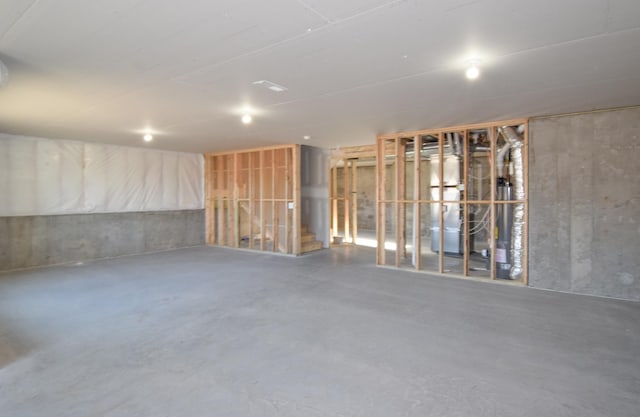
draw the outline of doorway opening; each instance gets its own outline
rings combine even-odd
[[[376,155],[375,145],[344,148],[334,150],[330,159],[330,237],[332,245],[348,244],[376,248],[377,244],[376,233]]]

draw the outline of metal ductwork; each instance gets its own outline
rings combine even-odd
[[[446,133],[446,138],[447,138],[450,145],[451,150],[453,154],[458,156],[462,156],[463,152],[460,135],[456,132],[452,133]]]
[[[500,148],[497,152],[496,161],[497,169],[497,173],[499,177],[504,177],[504,161],[505,157],[509,150],[511,146],[512,145],[508,142]]]
[[[507,143],[503,149],[509,146],[511,153],[511,160],[513,164],[513,174],[512,178],[513,188],[513,199],[522,201],[525,200],[524,177],[524,155],[523,148],[524,144],[523,140],[513,128],[509,126],[505,126],[498,129]],[[520,279],[524,270],[523,262],[524,240],[525,214],[523,203],[514,204],[510,251],[512,264],[509,275],[511,279]],[[505,156],[501,150],[502,157]]]
[[[460,134],[456,132],[452,133],[445,133],[445,138],[451,150],[452,154],[459,156],[462,156],[463,152],[463,147],[461,139]]]
[[[453,154],[457,154],[456,151],[455,142],[454,144],[453,135],[450,133],[445,133],[445,137]]]

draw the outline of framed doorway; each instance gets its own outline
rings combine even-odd
[[[377,247],[376,232],[376,150],[374,145],[338,149],[333,151],[330,160],[330,239],[332,245],[348,244],[372,247]]]

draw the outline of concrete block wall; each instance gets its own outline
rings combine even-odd
[[[529,231],[530,258],[529,267],[530,285],[534,287],[635,300],[640,300],[640,107],[530,120]]]
[[[375,231],[377,222],[376,217],[376,201],[377,197],[376,192],[376,172],[375,159],[371,165],[359,166],[357,168],[356,188],[357,198],[358,230]],[[413,193],[413,176],[412,163],[408,163],[406,181],[409,192]],[[338,195],[344,196],[344,185],[343,172],[342,168],[338,168]],[[386,194],[389,198],[393,198],[394,194],[394,181],[391,180],[386,183]],[[387,165],[385,169],[387,178],[394,178],[395,173],[395,169],[393,165]],[[394,230],[395,224],[395,219],[391,216],[387,216],[386,222],[388,231]],[[340,226],[344,225],[344,210],[339,209],[338,221]]]
[[[165,211],[31,216],[9,217],[0,217],[0,270],[8,270],[120,256],[200,245],[204,245],[205,218],[203,210]]]
[[[359,166],[357,169],[357,179],[356,190],[357,192],[358,230],[362,230],[375,231],[376,227],[376,168],[375,163],[370,166]]]

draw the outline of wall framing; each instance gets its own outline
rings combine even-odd
[[[207,244],[230,247],[295,255],[301,254],[300,199],[300,145],[284,145],[237,151],[205,154],[205,181],[206,237]]]
[[[364,160],[371,161],[376,158],[376,149],[375,145],[345,147],[333,150],[331,154],[329,163],[330,181],[330,237],[333,241],[335,237],[340,237],[343,243],[356,244],[358,237],[358,163]]]
[[[377,212],[377,264],[398,267],[409,267],[417,270],[496,280],[504,277],[504,271],[497,271],[496,262],[506,256],[507,262],[497,264],[503,269],[516,255],[523,265],[521,273],[505,279],[528,285],[528,120],[518,119],[451,127],[378,135],[376,146],[377,188],[376,204]],[[512,152],[509,148],[506,134],[502,132],[503,127],[518,128],[522,152],[524,199],[507,199],[498,195],[499,181],[506,181],[509,189],[514,180]],[[505,256],[504,248],[498,248],[498,231],[513,228],[498,225],[498,220],[503,220],[515,209],[522,209],[524,213],[522,240],[523,248],[514,254],[512,246]],[[452,207],[460,212],[459,241],[459,252],[453,260],[451,254],[446,252],[448,238],[445,234],[452,213],[446,211]],[[459,183],[454,186],[446,183],[445,161],[453,158],[459,163]],[[481,235],[487,246],[483,251],[486,267],[479,266],[478,254],[474,250],[474,244],[478,239],[477,235]],[[427,255],[425,233],[431,240],[431,246],[439,249]],[[425,184],[428,180],[427,165],[431,173],[431,184]],[[506,155],[507,161],[498,163],[498,159]]]

